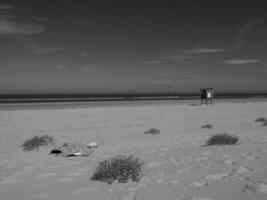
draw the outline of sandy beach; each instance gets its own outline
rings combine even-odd
[[[37,199],[48,200],[148,200],[238,200],[267,199],[267,127],[254,121],[260,117],[267,117],[267,101],[245,100],[225,101],[221,100],[212,106],[198,106],[199,102],[168,103],[148,102],[141,104],[128,103],[104,106],[72,106],[49,109],[49,107],[34,107],[13,108],[1,106],[0,113],[0,199],[7,200],[33,200]],[[144,174],[139,182],[116,183],[110,184],[89,180],[99,162],[116,155],[127,155],[132,154],[144,161]],[[20,146],[26,140],[36,135],[48,135],[54,136],[57,146],[66,142],[74,142],[81,143],[95,141],[100,145],[95,152],[87,157],[62,157],[50,155],[51,146],[43,147],[38,151],[24,152]],[[211,146],[204,146],[206,140],[212,135],[225,132],[238,136],[241,141],[235,145]],[[160,134],[156,135],[143,134],[152,127],[160,130]],[[214,127],[210,129],[201,128],[208,123]]]

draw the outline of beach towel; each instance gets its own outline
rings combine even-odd
[[[93,146],[88,145],[88,144],[70,143],[64,143],[62,146],[52,149],[50,153],[51,154],[57,155],[65,157],[76,156],[88,156],[92,153],[94,152],[97,147],[97,145]]]

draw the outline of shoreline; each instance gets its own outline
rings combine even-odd
[[[151,105],[149,106],[172,105],[181,105],[196,106],[200,106],[200,99],[174,99],[176,100],[170,99],[159,100],[153,99],[155,100],[127,100],[105,101],[100,101],[78,102],[44,102],[16,103],[6,103],[0,104],[0,111],[13,110],[27,110],[50,109],[67,109],[84,108],[107,107],[129,107],[144,106]],[[214,99],[214,104],[221,103],[238,103],[261,102],[267,102],[267,97],[253,97],[251,98],[224,98]],[[204,103],[203,106],[207,106]]]

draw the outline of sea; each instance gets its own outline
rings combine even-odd
[[[175,104],[200,105],[200,94],[187,94],[180,93],[166,94],[162,93],[146,94],[136,94],[130,93],[132,94],[0,94],[0,110],[27,109],[43,109],[67,108],[94,107],[117,106],[157,105],[166,104],[170,105]],[[267,101],[267,93],[218,93],[214,95],[214,103],[219,102],[223,102],[228,101],[233,102],[262,101]]]

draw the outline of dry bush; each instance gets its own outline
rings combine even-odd
[[[44,136],[36,136],[32,138],[25,141],[22,145],[22,147],[24,151],[28,151],[39,150],[39,147],[42,146],[48,145],[50,144],[54,144],[54,140],[52,136],[46,135],[42,135]]]
[[[237,143],[239,139],[237,136],[230,135],[226,133],[222,133],[224,134],[217,134],[212,136],[206,141],[206,145],[232,145]]]
[[[262,123],[262,126],[267,126],[267,119],[263,117],[260,117],[256,119],[255,122],[259,122]]]
[[[267,119],[263,117],[260,117],[256,119],[255,122],[266,122],[267,120]]]
[[[205,125],[202,126],[203,130],[204,128],[208,129],[212,129],[213,127],[213,125],[211,124],[207,124]]]
[[[109,184],[116,180],[120,183],[124,183],[131,179],[133,181],[137,182],[141,179],[144,162],[143,162],[138,158],[137,158],[132,155],[127,156],[123,156],[119,155],[107,160],[101,161],[95,170],[94,174],[92,175],[91,180],[96,180],[104,182],[106,182]]]

